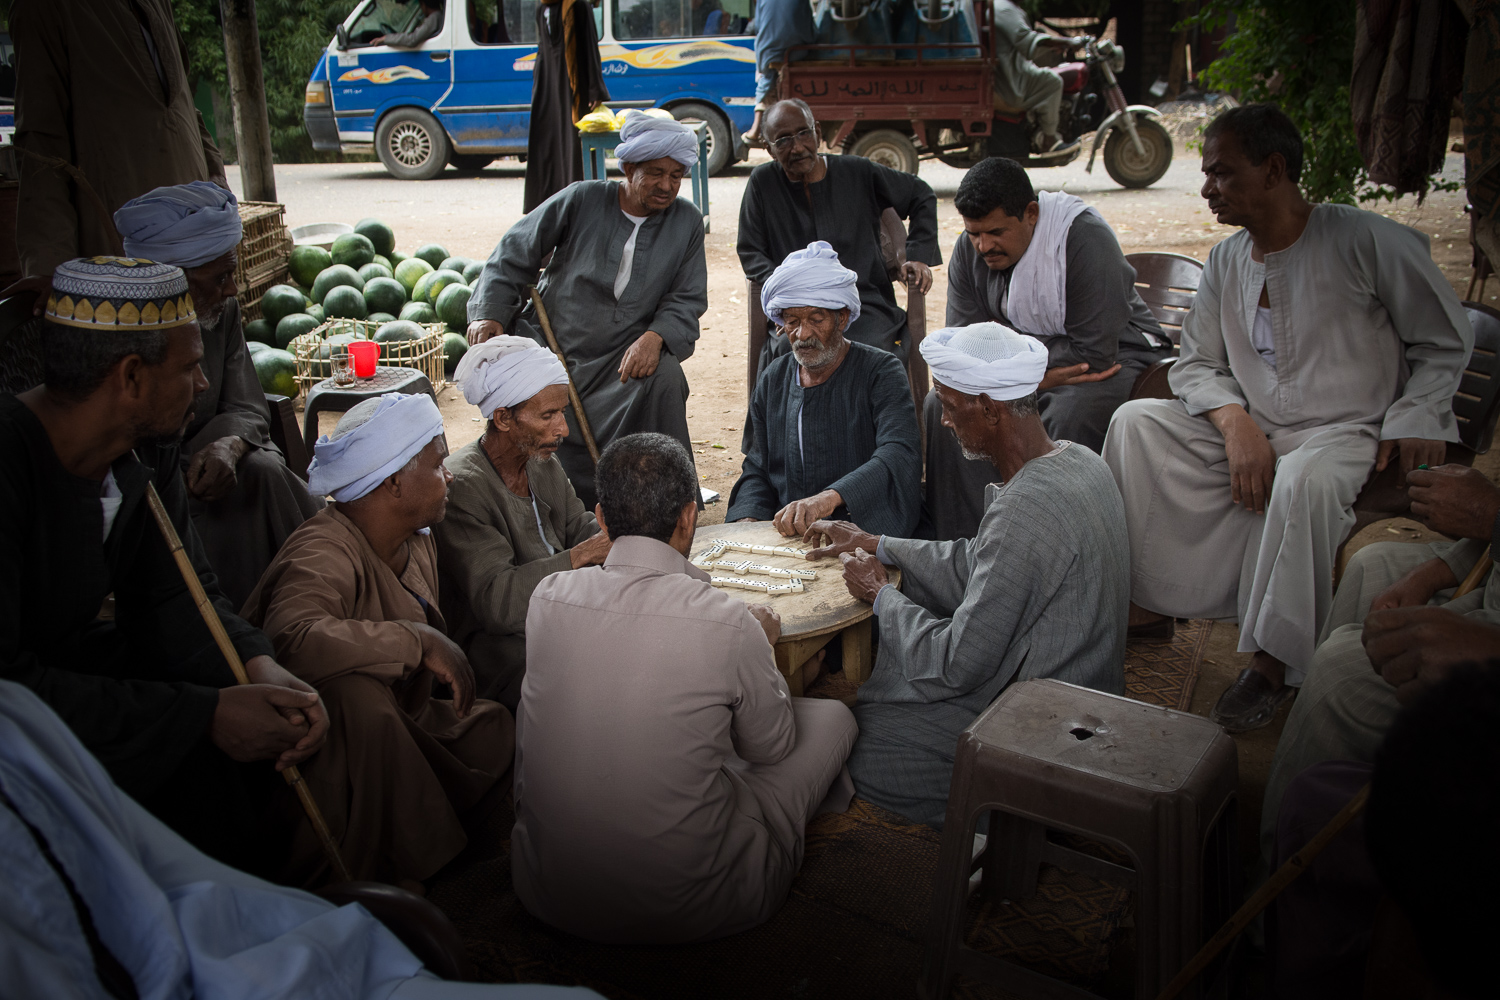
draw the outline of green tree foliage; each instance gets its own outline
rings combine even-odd
[[[255,0],[273,150],[277,162],[304,162],[317,159],[301,120],[306,83],[325,45],[359,0]],[[223,39],[218,0],[172,0],[175,20],[185,42],[191,83],[206,80],[227,98]],[[229,131],[227,121],[220,128],[227,135]]]

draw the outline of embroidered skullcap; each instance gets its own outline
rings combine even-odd
[[[527,401],[547,386],[568,384],[568,377],[565,368],[554,353],[529,338],[502,334],[470,347],[458,364],[454,375],[467,401],[477,406],[485,417],[489,417],[499,408],[511,408]]]
[[[682,123],[653,116],[631,109],[625,113],[624,122],[620,130],[620,142],[614,153],[620,162],[639,163],[669,156],[689,170],[696,164],[699,156],[699,141],[693,130]]]
[[[60,265],[54,272],[44,318],[59,324],[84,329],[119,332],[136,332],[168,329],[196,322],[196,316],[184,273],[179,267],[143,259],[108,256],[73,259]]]
[[[967,395],[987,395],[993,400],[1004,401],[1022,398],[1036,391],[1046,372],[1048,357],[1047,349],[1037,339],[1017,332],[999,323],[988,322],[962,327],[943,328],[927,336],[920,345],[921,354],[928,364],[934,380]]]
[[[314,457],[308,468],[308,490],[315,496],[332,495],[337,502],[349,502],[367,495],[393,474],[399,471],[430,442],[445,432],[441,415],[430,395],[390,393],[362,402],[347,412],[336,427],[334,434],[320,437],[314,447]]]
[[[860,315],[861,305],[857,285],[858,275],[841,264],[837,254],[827,241],[813,241],[805,249],[791,252],[761,287],[761,306],[770,320],[780,326],[782,320],[782,311],[787,308],[814,307],[849,310],[848,324],[852,325]]]
[[[243,230],[235,194],[207,181],[195,181],[187,184],[159,187],[124,204],[114,215],[115,224],[123,239],[125,252],[130,256],[169,263],[184,268],[198,267],[224,255],[240,243]]]

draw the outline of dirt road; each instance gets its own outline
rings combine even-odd
[[[463,177],[451,170],[430,182],[398,182],[376,163],[284,165],[276,168],[278,196],[286,205],[289,226],[331,221],[352,223],[367,216],[380,217],[395,228],[398,248],[409,251],[427,243],[439,243],[456,255],[487,257],[500,237],[520,217],[524,165],[502,159],[477,176]],[[688,416],[703,485],[727,495],[740,469],[739,437],[746,406],[746,288],[734,249],[739,203],[750,168],[768,158],[759,152],[752,161],[710,181],[711,227],[707,240],[709,303],[697,352],[683,365],[692,389]],[[1084,171],[1085,156],[1068,167],[1029,171],[1038,189],[1070,191],[1095,206],[1114,227],[1125,251],[1173,251],[1204,259],[1212,246],[1235,230],[1214,223],[1197,191],[1201,182],[1198,154],[1179,145],[1172,167],[1160,183],[1144,191],[1121,190],[1098,165],[1092,175]],[[1432,194],[1422,205],[1413,197],[1371,206],[1431,236],[1434,256],[1462,296],[1470,271],[1463,193]],[[936,192],[945,261],[962,229],[952,201],[963,172],[935,162],[923,162],[920,174]],[[453,448],[478,437],[482,424],[456,390],[444,390],[441,402]],[[929,330],[941,327],[946,296],[946,268],[938,268],[934,288],[927,300]],[[1450,153],[1444,177],[1462,178],[1462,158]],[[705,522],[722,521],[723,502],[708,509]],[[1495,301],[1500,285],[1494,281],[1485,301]],[[230,183],[239,191],[238,171],[230,167]]]

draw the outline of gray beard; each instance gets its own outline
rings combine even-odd
[[[816,369],[824,367],[833,362],[838,357],[838,347],[821,347],[815,351],[806,350],[800,351],[794,347],[792,351],[794,358],[799,365],[805,369]]]
[[[961,453],[965,459],[973,461],[983,461],[993,463],[988,455],[971,450],[960,443]]]

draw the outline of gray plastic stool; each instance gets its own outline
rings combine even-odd
[[[1034,680],[1013,684],[962,733],[958,744],[934,890],[921,992],[929,1000],[947,997],[953,976],[960,974],[1030,996],[1091,999],[1093,993],[964,945],[964,917],[972,872],[982,867],[982,890],[1015,900],[1036,893],[1038,864],[1046,862],[1128,888],[1133,894],[1136,943],[1136,997],[1154,998],[1239,903],[1241,865],[1238,848],[1236,747],[1228,735],[1207,719],[1052,680]],[[1076,834],[1120,848],[1132,859],[1133,867],[1118,865],[1049,840],[1048,830]],[[990,813],[989,834],[982,854],[974,858],[972,846],[978,820]],[[1211,968],[1185,996],[1195,996],[1218,970]]]
[[[346,412],[364,400],[394,392],[408,393],[425,392],[437,402],[430,380],[422,373],[414,368],[377,366],[374,377],[358,378],[349,386],[339,386],[330,377],[315,384],[308,390],[303,421],[303,433],[306,450],[310,460],[314,452],[314,445],[319,435],[317,413],[324,410]]]

